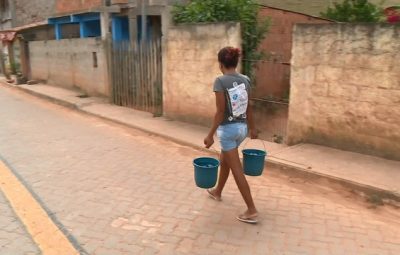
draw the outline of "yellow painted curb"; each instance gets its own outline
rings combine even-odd
[[[42,252],[43,255],[78,255],[79,253],[73,246],[71,243],[49,217],[45,210],[40,205],[32,195],[5,164],[0,159],[0,187],[15,212],[24,225],[34,241],[38,246]]]

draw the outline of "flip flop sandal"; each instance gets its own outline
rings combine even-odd
[[[217,201],[221,201],[223,200],[219,197],[217,197],[212,194],[210,189],[207,189],[207,191],[209,195],[209,197]]]
[[[258,222],[257,218],[256,220],[257,215],[246,216],[244,215],[240,215],[236,217],[237,219],[238,220],[245,223],[252,224],[257,224]]]

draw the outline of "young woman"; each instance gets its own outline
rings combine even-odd
[[[258,213],[254,204],[249,185],[244,175],[239,156],[238,148],[247,136],[249,130],[251,139],[257,139],[257,132],[254,125],[252,111],[249,103],[250,81],[248,77],[237,72],[236,69],[239,61],[240,53],[239,49],[231,47],[224,47],[218,54],[218,60],[220,65],[220,69],[223,75],[216,78],[214,85],[214,89],[217,109],[211,130],[208,135],[204,140],[205,148],[210,148],[214,142],[213,138],[216,131],[221,144],[222,150],[220,157],[220,168],[218,184],[214,189],[208,190],[209,195],[217,201],[221,201],[221,195],[230,171],[232,171],[235,181],[247,206],[247,210],[242,214],[237,216],[237,220],[248,223],[257,223],[257,219]]]

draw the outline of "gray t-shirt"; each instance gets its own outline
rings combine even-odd
[[[241,122],[246,122],[246,113],[248,105],[249,100],[250,84],[250,79],[246,76],[239,73],[233,74],[227,74],[217,77],[214,83],[214,92],[225,92],[226,103],[225,114],[224,119],[221,125],[232,123]]]

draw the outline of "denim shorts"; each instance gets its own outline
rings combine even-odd
[[[226,152],[239,147],[242,142],[244,141],[247,136],[248,132],[247,124],[245,123],[239,122],[241,123],[233,123],[224,125],[220,125],[217,130],[217,135],[220,141],[221,147],[223,152]]]

